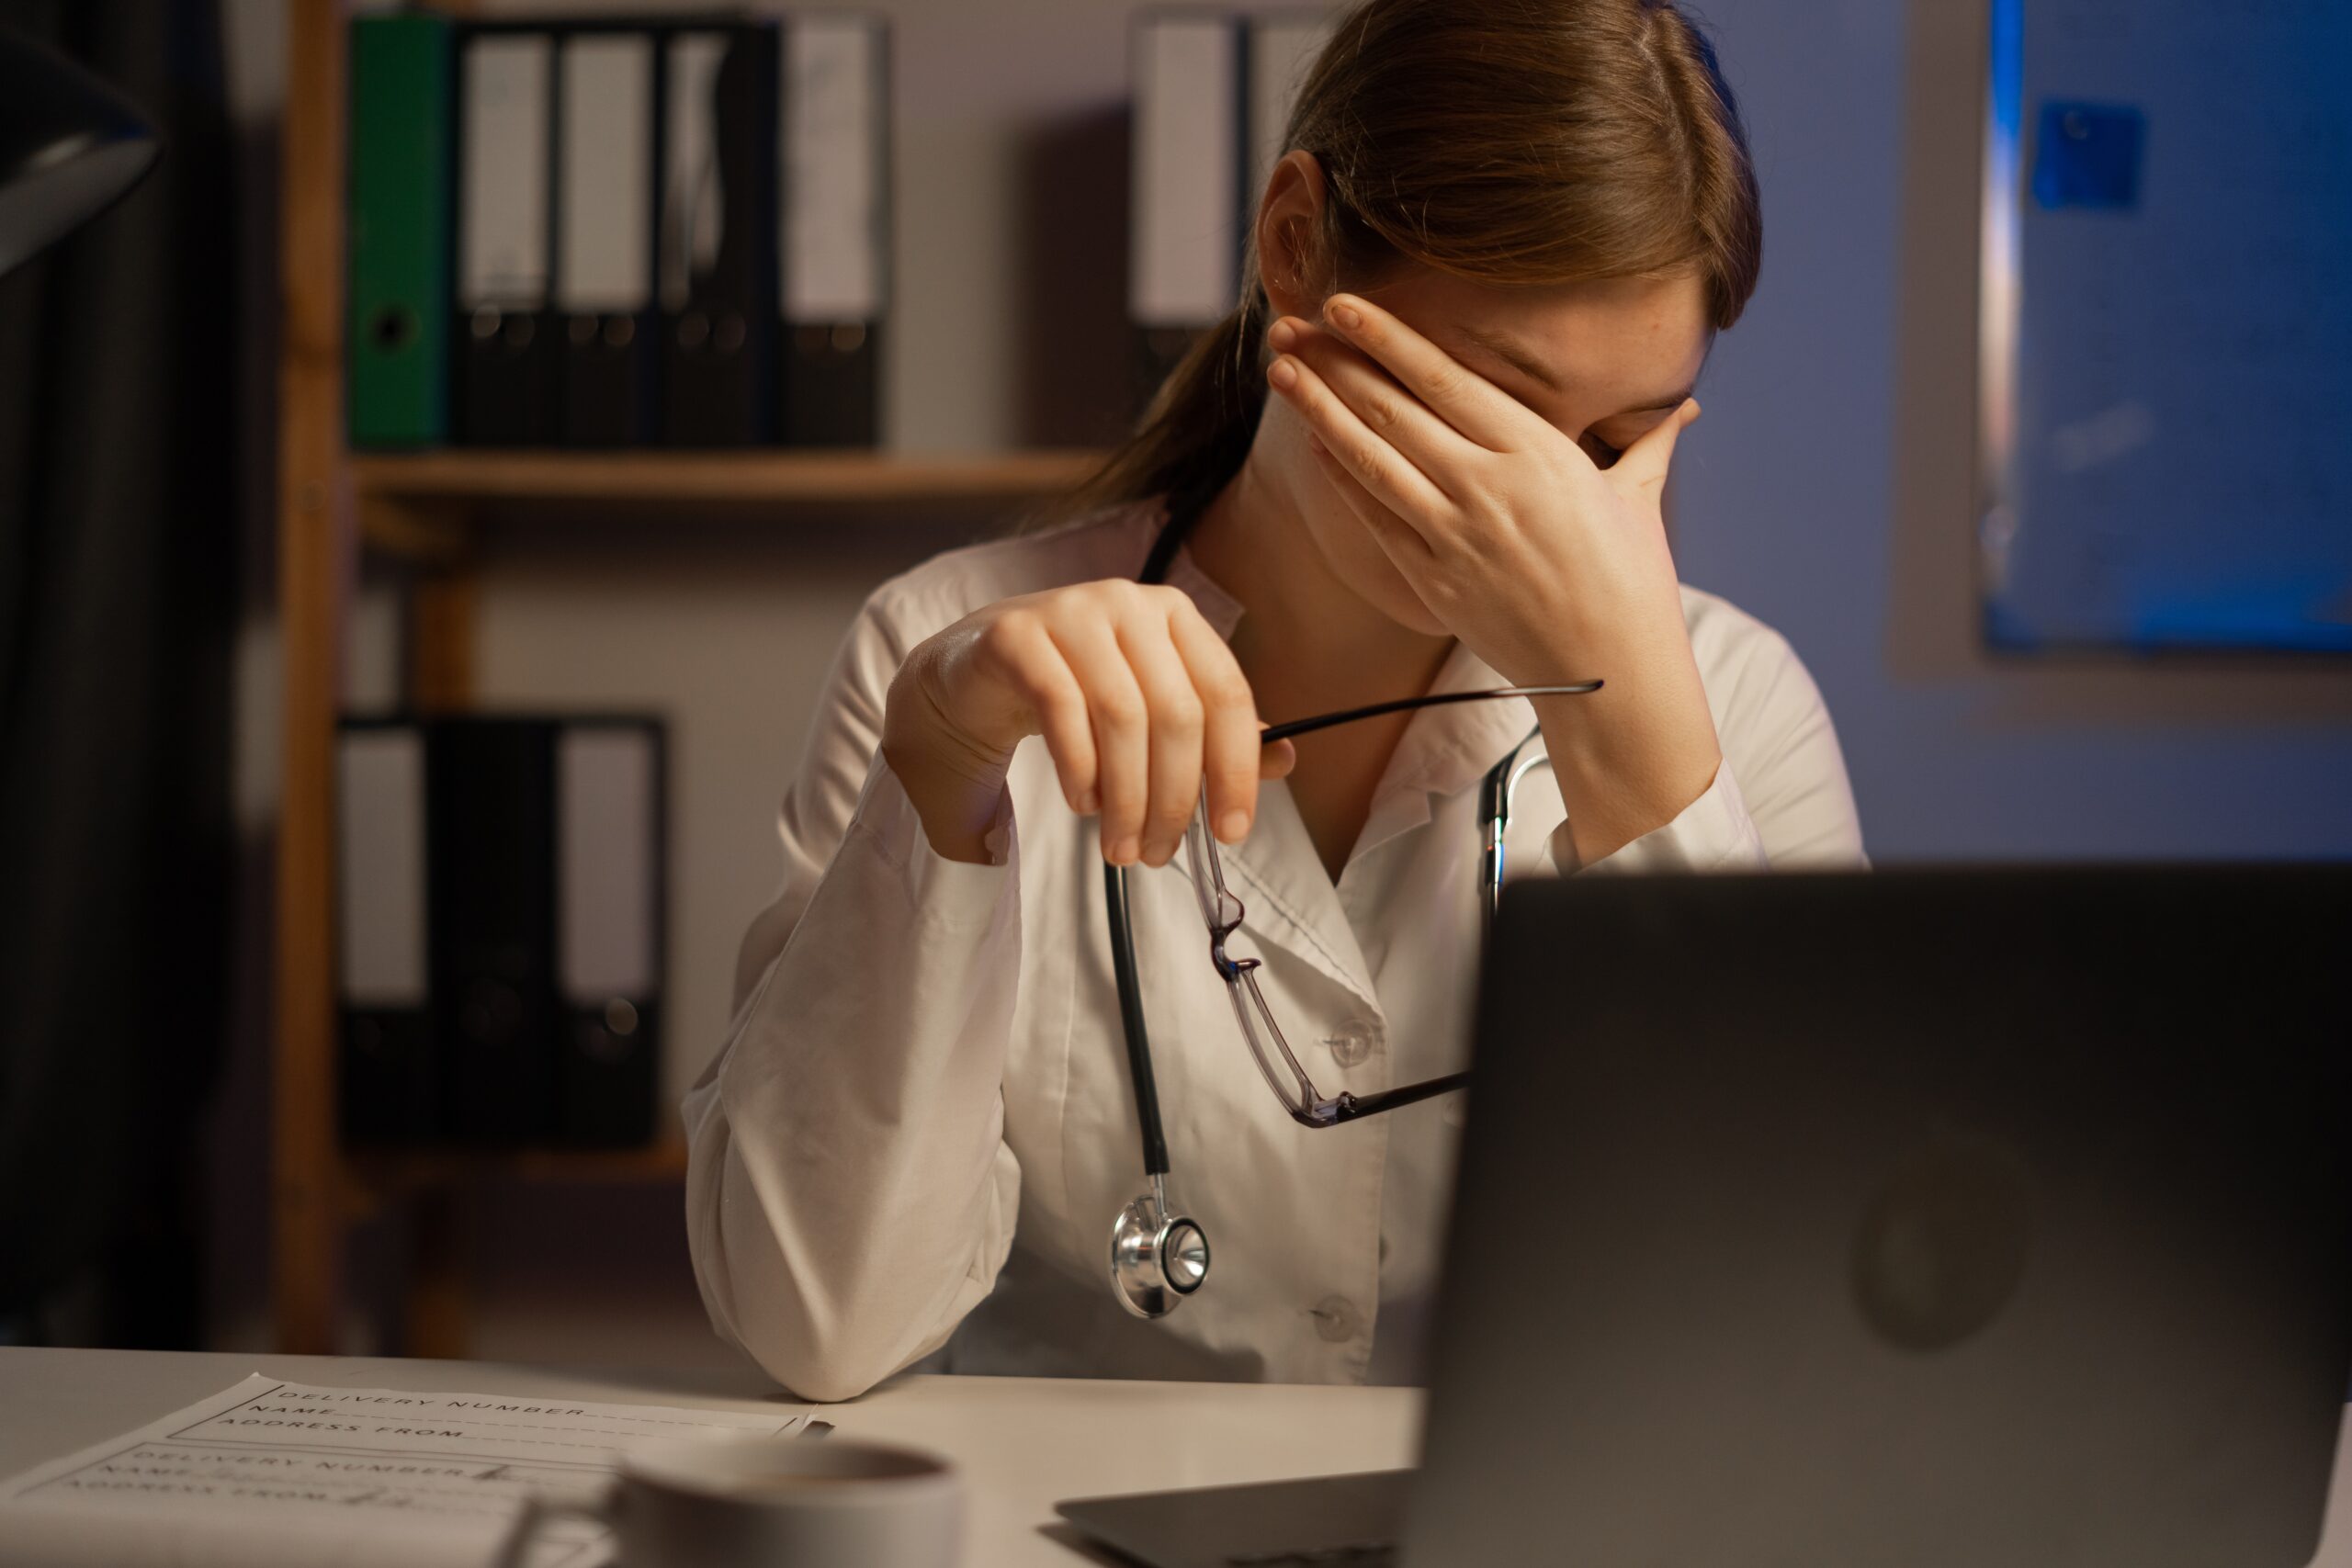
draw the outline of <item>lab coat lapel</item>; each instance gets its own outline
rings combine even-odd
[[[1451,795],[1472,785],[1536,728],[1532,704],[1522,698],[1426,708],[1414,714],[1375,791],[1373,807],[1350,858],[1351,865],[1390,840],[1433,819],[1433,798]],[[1431,693],[1488,690],[1511,684],[1458,642],[1430,688]]]
[[[1368,1009],[1378,1005],[1369,969],[1335,887],[1325,870],[1285,782],[1261,784],[1258,816],[1248,840],[1219,851],[1228,886],[1245,904],[1243,933],[1259,943],[1282,947],[1352,993]]]
[[[1356,996],[1366,1008],[1378,1006],[1366,963],[1341,904],[1284,784],[1261,784],[1258,817],[1245,843],[1219,850],[1228,886],[1245,904],[1244,939],[1282,948]],[[1194,564],[1188,550],[1180,550],[1170,567],[1167,581],[1188,593],[1219,636],[1230,639],[1243,615],[1241,605]]]

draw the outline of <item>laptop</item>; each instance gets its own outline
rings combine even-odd
[[[1151,1568],[1520,1568],[1526,1564],[1901,1563],[1905,1568],[2301,1568],[2316,1550],[2352,1363],[2352,866],[2059,867],[1525,882],[1509,890],[1487,957],[1419,1471],[1066,1503],[1059,1509],[1083,1534]]]

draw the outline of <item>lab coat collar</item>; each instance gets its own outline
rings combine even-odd
[[[1424,709],[1415,713],[1375,790],[1371,810],[1348,862],[1351,865],[1396,837],[1432,820],[1434,801],[1471,786],[1535,730],[1537,721],[1532,703],[1524,697]],[[1487,690],[1511,684],[1464,646],[1457,642],[1430,688],[1432,693]]]

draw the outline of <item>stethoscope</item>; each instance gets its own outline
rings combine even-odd
[[[1170,1167],[1137,976],[1125,867],[1104,865],[1104,887],[1114,975],[1138,1117],[1148,1188],[1119,1211],[1112,1228],[1109,1273],[1115,1296],[1131,1314],[1143,1318],[1164,1317],[1205,1283],[1212,1254],[1206,1232],[1197,1219],[1178,1210],[1169,1197]],[[1532,731],[1485,775],[1480,791],[1480,901],[1489,920],[1498,902],[1505,869],[1505,840],[1516,790],[1526,774],[1549,761],[1544,752],[1529,750],[1537,737]],[[1137,577],[1140,583],[1162,584],[1177,551],[1219,486],[1204,484],[1171,499],[1168,516]]]

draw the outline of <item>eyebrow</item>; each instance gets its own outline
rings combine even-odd
[[[1530,379],[1556,394],[1565,390],[1551,372],[1514,340],[1470,324],[1457,324],[1453,330],[1462,339],[1490,353]],[[1632,407],[1605,417],[1613,418],[1634,413],[1673,411],[1692,395],[1692,388],[1686,387],[1657,400]]]

